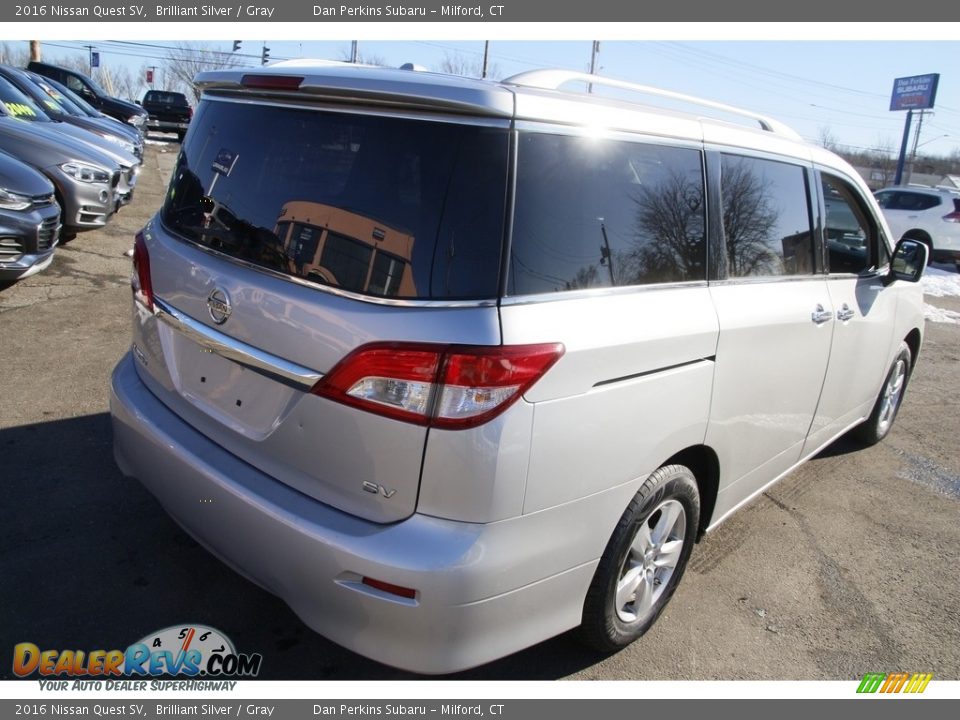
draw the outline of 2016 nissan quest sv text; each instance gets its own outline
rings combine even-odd
[[[132,348],[113,373],[111,401],[117,462],[125,474],[139,479],[189,533],[235,569],[285,600],[306,623],[334,641],[384,663],[425,673],[445,673],[484,663],[578,626],[591,645],[610,651],[632,642],[652,625],[677,587],[696,540],[772,483],[851,428],[867,444],[889,432],[921,347],[923,244],[905,239],[894,249],[878,207],[858,175],[843,161],[771,119],[697,99],[716,120],[576,91],[589,81],[657,103],[672,93],[562,71],[535,71],[495,84],[421,72],[302,64],[200,74],[203,92],[161,210],[135,239]]]

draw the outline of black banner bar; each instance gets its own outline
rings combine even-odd
[[[767,0],[731,0],[721,3],[710,0],[689,0],[685,3],[629,2],[618,0],[462,0],[461,4],[427,1],[421,2],[356,0],[344,2],[325,0],[186,0],[153,2],[112,0],[69,0],[41,2],[5,3],[0,8],[0,22],[301,22],[465,22],[478,23],[519,22],[718,22],[731,23],[754,22],[811,22],[820,19],[836,22],[948,22],[960,19],[960,3],[945,3],[941,0],[914,0],[909,3],[897,3],[881,0],[868,6],[858,3],[838,3],[834,0],[808,0],[803,3],[772,3]]]
[[[626,717],[657,717],[661,716],[737,718],[743,720],[776,717],[780,720],[808,720],[812,717],[835,716],[841,713],[852,718],[868,717],[872,720],[900,720],[906,711],[902,699],[847,700],[760,700],[738,699],[710,700],[623,699],[607,700],[434,700],[412,699],[380,700],[302,700],[226,699],[213,696],[203,699],[162,699],[108,700],[89,698],[68,698],[53,700],[0,700],[0,716],[7,718],[97,717],[142,720],[201,717],[264,720],[337,720],[441,718],[448,720],[547,720],[622,720]],[[912,720],[956,717],[960,700],[924,700],[910,703],[909,715]]]

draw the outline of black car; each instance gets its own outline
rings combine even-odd
[[[85,99],[98,109],[108,115],[130,124],[142,131],[147,118],[147,113],[136,104],[124,101],[109,95],[93,80],[80,72],[54,65],[35,61],[31,61],[26,69],[58,81],[62,83]]]
[[[193,112],[185,95],[178,92],[155,90],[149,90],[145,95],[141,103],[144,110],[148,112],[147,128],[163,132],[176,132],[181,143],[186,133]]]
[[[54,250],[58,240],[60,225],[60,211],[54,197],[54,186],[49,180],[36,170],[0,150],[0,288],[42,270],[52,262]]]

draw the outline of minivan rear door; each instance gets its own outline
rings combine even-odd
[[[818,403],[830,353],[833,331],[833,308],[824,277],[818,271],[813,230],[811,169],[779,158],[746,156],[726,152],[710,156],[718,172],[727,280],[711,282],[711,293],[720,323],[720,329],[707,444],[716,449],[724,473],[714,515],[715,521],[797,463]]]
[[[135,351],[141,376],[164,403],[207,437],[274,478],[334,507],[375,521],[390,522],[410,515],[415,509],[427,428],[313,395],[309,387],[359,347],[376,342],[497,345],[501,339],[496,304],[506,188],[508,137],[506,127],[486,122],[447,121],[248,101],[236,102],[228,98],[206,98],[199,107],[192,132],[178,160],[163,209],[144,237],[156,307],[153,314],[139,312]]]

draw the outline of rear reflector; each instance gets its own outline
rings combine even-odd
[[[298,90],[304,79],[303,77],[262,74],[245,74],[241,80],[241,84],[245,87],[259,89]]]
[[[362,584],[363,584],[390,594],[405,598],[412,599],[416,597],[416,589],[407,588],[367,577],[362,577]]]
[[[463,429],[483,424],[504,411],[549,370],[565,351],[560,343],[514,346],[452,346],[405,343],[374,343],[359,348],[343,359],[312,389],[313,393],[357,408],[414,424],[449,429]]]
[[[131,287],[133,291],[135,300],[152,311],[154,306],[153,301],[153,295],[149,256],[144,237],[142,232],[138,232],[135,237],[134,251],[132,259],[133,263],[133,272],[131,278]]]

